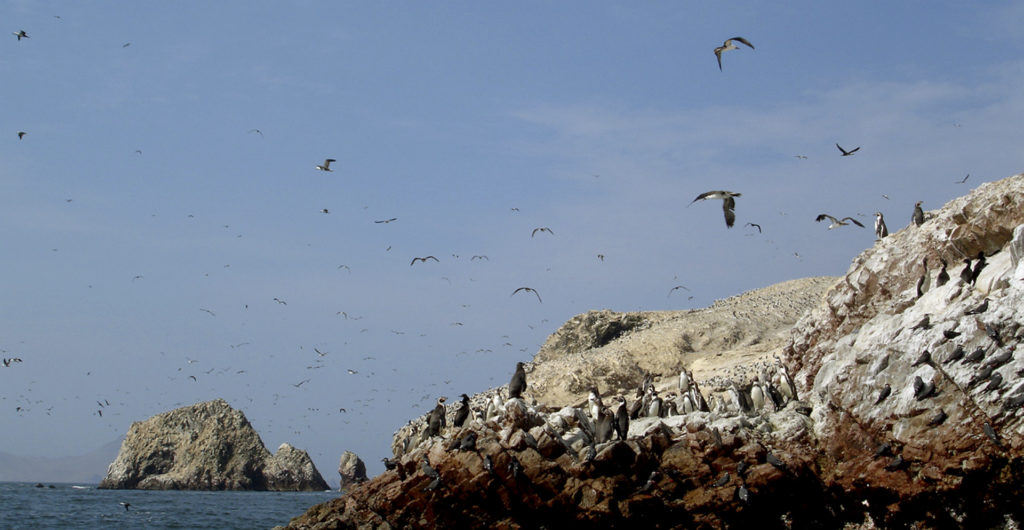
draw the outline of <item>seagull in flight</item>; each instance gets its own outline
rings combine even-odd
[[[754,47],[749,41],[742,37],[734,37],[724,41],[723,45],[715,48],[714,52],[716,56],[720,70],[722,70],[721,56],[724,51],[740,49],[732,43],[734,40],[746,45],[752,49],[754,49]]]
[[[513,296],[517,293],[521,291],[533,292],[538,299],[539,302],[542,303],[541,297],[540,297],[538,292],[534,289],[529,287],[521,287],[514,290],[511,296]]]
[[[962,180],[957,181],[958,184],[962,184],[966,182],[966,181],[970,176],[969,172]]]
[[[257,133],[262,137],[264,136],[261,130],[253,128],[255,129],[249,129],[248,133]]]
[[[754,227],[758,229],[759,233],[762,233],[762,229],[760,225],[755,223],[754,223],[749,222],[744,225]]]
[[[392,218],[382,220],[378,220],[374,221],[376,224],[387,224],[397,220],[397,216]]]
[[[534,229],[531,234],[531,238],[534,237],[537,232],[547,232],[553,236],[553,232],[550,228],[546,227],[540,227]]]
[[[733,227],[735,220],[735,204],[734,197],[741,197],[740,193],[719,190],[717,191],[708,191],[697,196],[689,205],[700,200],[719,199],[723,199],[723,211],[727,228]]]
[[[330,167],[331,163],[336,161],[335,159],[327,158],[322,165],[317,165],[315,169],[328,172],[334,171]]]
[[[689,291],[689,289],[683,285],[677,285],[669,290],[667,297],[671,296],[672,292],[673,292],[679,289],[683,289],[687,291]]]
[[[291,385],[297,388],[301,387],[304,384],[310,381],[310,379],[306,379],[302,381],[301,381],[298,383],[293,384]]]
[[[278,303],[283,305],[287,305],[287,303],[283,300],[280,299],[276,297],[274,297],[273,300]]]
[[[845,226],[850,224],[844,221],[848,220],[858,226],[863,228],[865,226],[855,219],[851,217],[845,217],[841,219],[838,219],[830,215],[822,213],[824,214],[819,214],[816,218],[816,222],[820,222],[826,219],[830,220],[829,230],[836,228],[840,226]]]
[[[25,30],[19,30],[21,31],[13,32],[13,35],[15,35],[19,41],[23,38],[30,38],[27,34]]]
[[[860,146],[857,147],[849,151],[848,151],[843,148],[837,143],[836,142],[836,147],[842,152],[841,156],[850,156],[852,155],[860,149]]]
[[[410,263],[410,267],[418,261],[420,261],[426,263],[428,259],[432,259],[436,262],[440,262],[437,258],[432,255],[424,257],[414,257]]]

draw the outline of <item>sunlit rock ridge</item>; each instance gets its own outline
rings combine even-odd
[[[1024,176],[1018,175],[980,186],[927,215],[923,224],[898,230],[855,257],[847,274],[837,280],[802,280],[751,292],[693,313],[697,325],[673,311],[664,314],[593,312],[574,318],[548,340],[529,367],[524,399],[507,399],[503,387],[473,397],[473,414],[463,427],[453,427],[454,405],[446,408],[447,427],[432,437],[419,417],[395,433],[393,468],[291,521],[291,528],[534,527],[581,523],[596,527],[714,528],[756,525],[760,528],[1017,527],[1024,518],[1021,505],[1024,362],[1015,352],[1024,334]],[[642,393],[678,403],[676,414],[631,419],[626,441],[609,434],[603,412],[596,419],[586,397],[593,386],[613,413],[621,394],[631,406],[638,386],[650,387]],[[679,370],[691,370],[688,394],[707,400],[707,410],[687,411]],[[951,279],[938,285],[943,259]]]

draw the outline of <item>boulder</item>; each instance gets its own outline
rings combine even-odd
[[[346,451],[341,455],[338,470],[340,477],[340,488],[343,492],[353,485],[358,484],[367,480],[366,469],[365,463],[354,453],[350,451]]]
[[[329,489],[306,453],[283,443],[276,455],[271,455],[242,412],[234,409],[223,400],[219,399],[173,410],[132,424],[117,456],[98,487],[107,489],[308,491]]]

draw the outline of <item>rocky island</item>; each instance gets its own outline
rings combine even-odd
[[[181,408],[132,424],[117,456],[98,488],[107,489],[202,490],[322,491],[329,488],[307,453],[286,443],[280,446],[276,454],[271,455],[243,413],[234,409],[224,400],[219,399]]]
[[[416,419],[396,433],[387,471],[292,520],[289,528],[529,528],[579,524],[596,527],[713,528],[757,525],[766,528],[1017,527],[1024,518],[1021,502],[1024,387],[1024,359],[1015,355],[1024,333],[1024,174],[981,186],[925,216],[924,220],[881,239],[855,259],[844,277],[789,282],[729,299],[702,311],[655,313],[592,312],[575,318],[553,335],[527,367],[528,387],[522,398],[509,397],[504,386],[469,398],[471,414],[460,426],[454,421],[459,405],[441,405],[446,425],[436,430],[440,414]]]

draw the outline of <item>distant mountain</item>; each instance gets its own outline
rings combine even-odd
[[[123,438],[110,442],[88,453],[76,456],[48,457],[21,456],[0,452],[0,482],[51,482],[74,483],[99,483],[105,475],[109,464],[115,460],[123,440]]]

